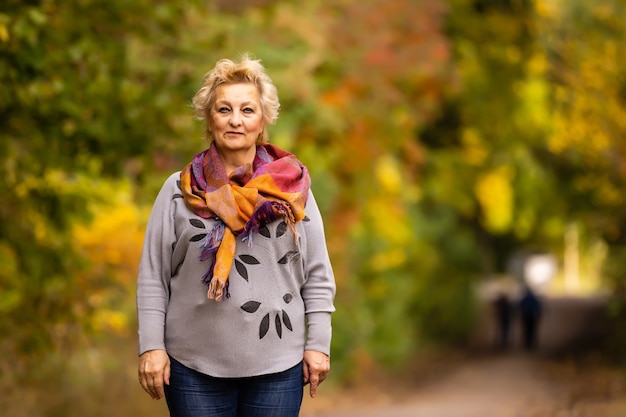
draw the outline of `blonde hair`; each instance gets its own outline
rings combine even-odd
[[[278,117],[280,105],[276,88],[258,59],[252,59],[245,53],[239,64],[229,59],[222,59],[217,62],[214,68],[205,75],[202,85],[193,98],[192,105],[196,119],[207,121],[206,132],[207,138],[212,137],[210,112],[215,102],[215,92],[217,87],[224,84],[251,83],[258,88],[264,123],[263,132],[257,142],[266,144],[268,137],[267,126],[275,123]]]

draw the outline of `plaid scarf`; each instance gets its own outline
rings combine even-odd
[[[207,273],[202,278],[203,283],[208,286],[208,298],[220,301],[225,294],[228,299],[228,279],[235,255],[236,245],[235,236],[243,234],[249,245],[252,245],[252,232],[258,232],[260,227],[282,217],[295,233],[295,224],[305,217],[304,209],[308,195],[310,184],[310,178],[306,167],[293,155],[271,144],[258,145],[253,163],[239,167],[228,177],[215,145],[212,142],[209,148],[193,157],[192,162],[181,171],[181,190],[187,207],[195,214],[203,218],[211,218],[217,220],[214,227],[203,240],[200,260],[212,259]]]

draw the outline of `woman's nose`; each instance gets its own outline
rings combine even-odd
[[[229,119],[230,124],[234,126],[238,126],[241,122],[241,119],[239,113],[235,111],[234,110],[231,114],[230,121]]]

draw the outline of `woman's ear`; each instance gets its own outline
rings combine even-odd
[[[267,142],[266,140],[267,134],[264,124],[259,134],[257,137],[256,142],[258,144],[263,144]]]

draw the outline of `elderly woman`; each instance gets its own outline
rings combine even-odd
[[[208,74],[193,100],[196,116],[205,120],[210,147],[195,156],[181,172],[174,173],[166,180],[155,201],[147,227],[137,284],[137,302],[139,325],[139,379],[143,388],[154,400],[165,396],[171,416],[298,416],[305,384],[310,384],[310,397],[315,397],[318,385],[326,378],[330,365],[331,316],[335,289],[334,278],[326,247],[322,219],[311,190],[308,171],[295,156],[267,142],[267,126],[276,122],[279,106],[276,89],[259,61],[244,56],[239,63],[221,59]]]

